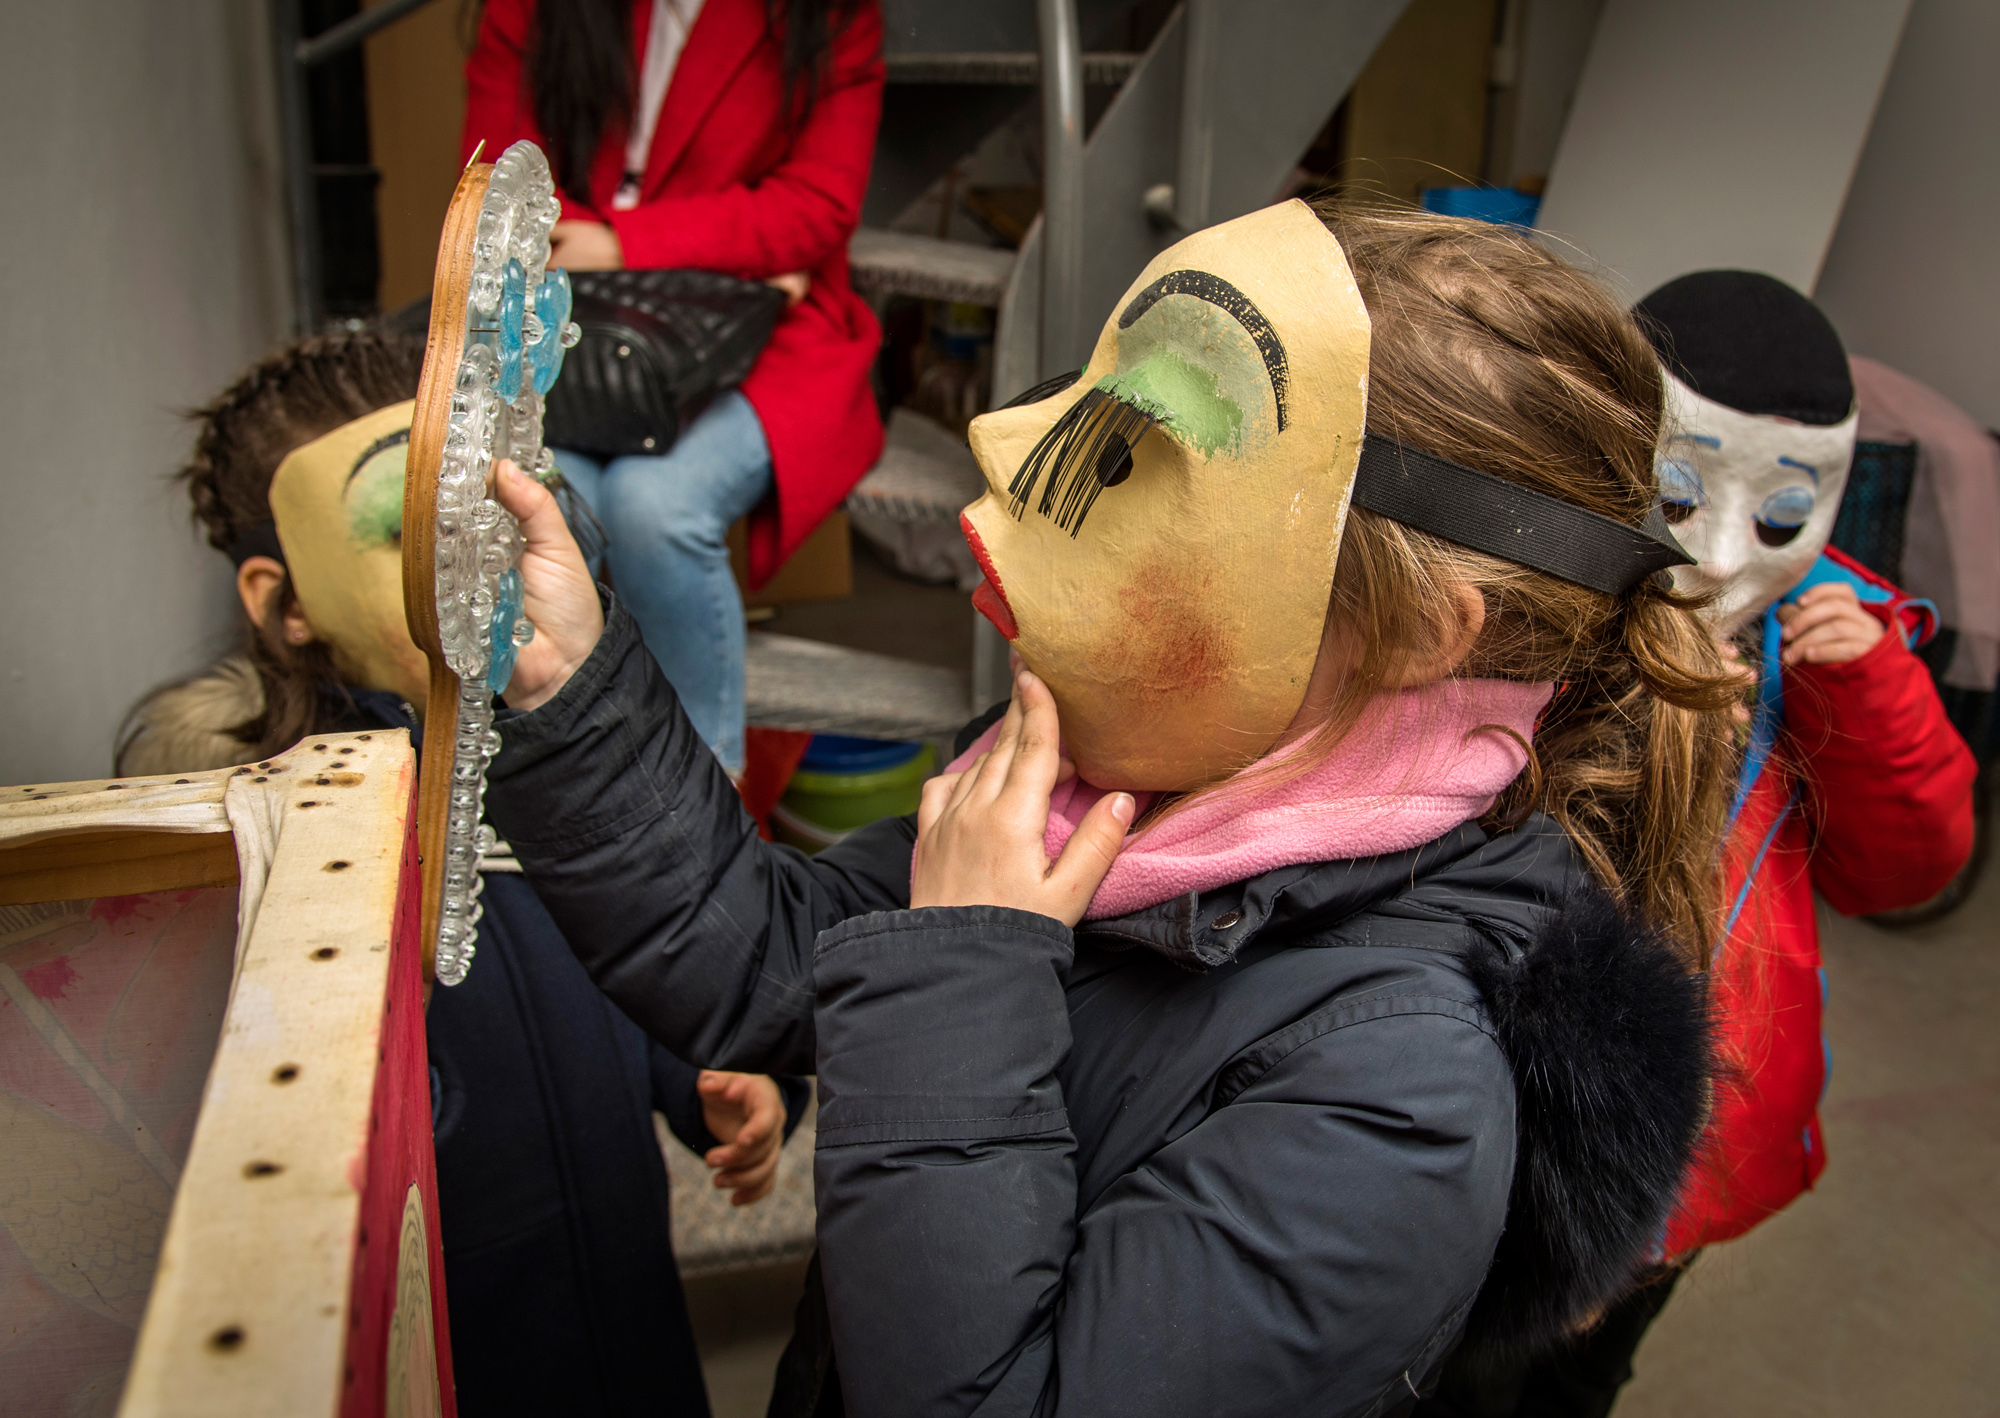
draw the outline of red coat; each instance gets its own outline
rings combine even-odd
[[[1892,628],[1869,652],[1845,664],[1793,666],[1783,670],[1784,723],[1776,747],[1736,818],[1727,850],[1727,905],[1743,904],[1713,964],[1711,979],[1721,1056],[1714,1110],[1701,1158],[1663,1241],[1668,1258],[1743,1234],[1814,1184],[1826,1162],[1817,1109],[1827,1075],[1821,1020],[1824,991],[1813,891],[1843,915],[1867,914],[1921,904],[1946,886],[1971,852],[1974,758],[1947,719],[1927,670]],[[1852,572],[1861,569],[1836,553],[1828,554]],[[1886,621],[1888,607],[1868,607]]]
[[[591,171],[589,205],[564,197],[565,218],[609,222],[620,239],[628,267],[699,268],[756,280],[801,270],[811,276],[810,294],[786,313],[742,389],[759,416],[772,453],[776,493],[752,514],[749,538],[751,580],[761,584],[842,499],[879,456],[883,434],[868,375],[881,338],[874,315],[848,284],[847,243],[858,225],[874,147],[884,79],[879,9],[867,0],[837,37],[808,119],[796,133],[787,130],[781,47],[767,23],[764,0],[705,0],[665,94],[636,209],[612,212],[610,200],[622,178],[626,132],[608,133]],[[531,33],[536,0],[488,0],[467,69],[468,105],[462,148],[466,158],[483,139],[488,159],[524,137],[544,146],[523,81],[523,53]],[[644,53],[652,6],[639,0],[632,5],[635,65]]]

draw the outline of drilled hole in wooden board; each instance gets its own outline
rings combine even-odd
[[[244,1165],[243,1174],[246,1178],[257,1179],[277,1175],[283,1171],[283,1165],[267,1161],[257,1160]]]
[[[323,946],[311,952],[311,958],[322,961],[330,960],[336,957],[338,953],[337,947]]]
[[[305,800],[298,803],[298,806],[303,809],[317,806],[317,800]]]
[[[330,872],[339,872],[347,869],[353,864],[346,860],[335,860],[326,864],[323,870]]]
[[[315,784],[319,786],[330,786],[332,781],[329,777],[323,776],[319,776],[314,779]]]
[[[293,1063],[286,1063],[273,1070],[272,1079],[274,1084],[282,1085],[291,1083],[299,1077],[301,1072],[300,1066]]]
[[[312,745],[312,749],[315,751],[325,751],[329,745],[322,743]]]
[[[244,1330],[238,1325],[228,1325],[217,1330],[209,1337],[208,1346],[216,1352],[228,1353],[236,1351],[244,1344],[246,1337]]]

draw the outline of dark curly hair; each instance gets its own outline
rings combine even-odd
[[[205,528],[211,546],[226,552],[272,519],[268,491],[277,468],[293,450],[378,409],[416,397],[424,349],[423,342],[373,330],[331,333],[302,340],[265,358],[209,403],[186,413],[198,430],[191,456],[175,475],[191,496],[193,520]],[[282,636],[282,617],[297,599],[288,575],[275,591],[261,626],[245,615],[244,650],[262,683],[263,713],[229,731],[244,743],[246,759],[265,758],[328,726],[339,710],[340,675],[323,640],[289,646]]]
[[[423,354],[422,342],[365,329],[310,337],[264,358],[212,401],[185,414],[198,428],[191,456],[174,476],[188,487],[194,519],[206,529],[211,546],[227,552],[247,532],[270,520],[269,487],[277,468],[291,451],[375,410],[416,397]]]

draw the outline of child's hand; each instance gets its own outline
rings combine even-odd
[[[520,649],[513,675],[503,697],[516,710],[530,711],[554,696],[588,657],[604,630],[603,615],[594,580],[550,490],[521,472],[510,459],[496,465],[495,498],[519,520],[527,544],[521,562],[525,613],[535,628],[534,638]]]
[[[724,1144],[709,1151],[703,1159],[714,1172],[713,1186],[733,1190],[731,1204],[741,1206],[754,1203],[769,1193],[775,1183],[786,1113],[777,1083],[769,1076],[705,1070],[698,1077],[697,1088],[707,1129]]]
[[[1852,661],[1871,650],[1884,634],[1884,625],[1862,607],[1852,586],[1832,581],[1806,590],[1793,605],[1779,607],[1778,618],[1783,628],[1782,664],[1836,664]]]
[[[1055,863],[1048,861],[1043,844],[1054,785],[1075,772],[1058,754],[1059,728],[1054,700],[1046,686],[1030,672],[1017,675],[1012,701],[992,749],[961,773],[941,775],[923,786],[911,892],[911,907],[992,905],[1034,912],[1076,925],[1119,851],[1135,810],[1134,799],[1127,793],[1108,794],[1091,808]]]

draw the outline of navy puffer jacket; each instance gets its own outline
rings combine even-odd
[[[489,811],[594,979],[630,1016],[683,1057],[709,1067],[819,1073],[819,1262],[772,1411],[797,1414],[1374,1415],[1406,1408],[1453,1345],[1532,1347],[1557,1338],[1620,1293],[1645,1262],[1699,1130],[1707,1059],[1703,993],[1658,935],[1631,925],[1592,884],[1564,833],[1544,817],[1497,836],[1467,824],[1417,851],[1290,868],[1072,931],[1051,918],[1002,908],[907,909],[913,822],[884,821],[813,859],[762,842],[620,607],[608,600],[607,634],[561,695],[530,714],[504,716]]]

